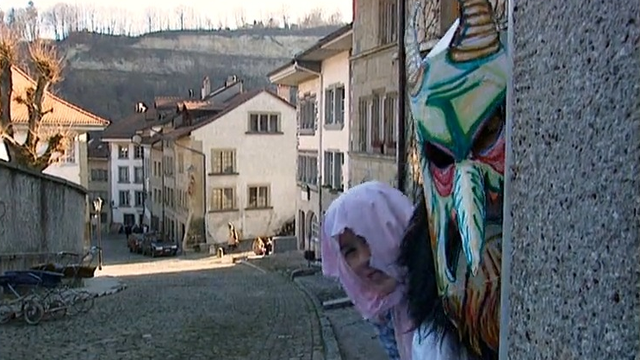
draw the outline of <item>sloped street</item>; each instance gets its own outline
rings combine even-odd
[[[127,288],[121,292],[96,299],[95,306],[89,313],[41,323],[37,326],[29,326],[20,321],[0,326],[0,358],[17,360],[26,359],[104,360],[129,359],[256,359],[261,360],[280,359],[318,359],[321,350],[318,320],[310,301],[294,284],[275,274],[262,272],[241,264],[235,265],[208,258],[168,258],[152,259],[128,253],[122,237],[104,240],[105,266],[98,276],[116,276],[126,283]]]

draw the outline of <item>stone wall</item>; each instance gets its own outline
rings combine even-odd
[[[639,238],[640,122],[639,98],[640,74],[638,1],[606,2],[564,1],[561,6],[552,1],[520,0],[513,7],[510,22],[514,59],[513,82],[508,113],[512,119],[511,152],[507,159],[509,174],[506,185],[506,209],[510,209],[511,220],[505,219],[505,238],[510,231],[512,242],[506,245],[503,266],[503,313],[501,359],[636,359],[640,350]]]
[[[60,251],[67,251],[79,253],[83,252],[83,242],[85,238],[86,192],[82,187],[58,178],[38,173],[18,169],[8,163],[0,162],[0,273],[8,269],[22,269],[38,262],[50,260],[53,254]]]

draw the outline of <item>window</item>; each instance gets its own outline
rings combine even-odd
[[[397,21],[397,0],[378,0],[379,7],[378,10],[378,36],[380,45],[386,45],[397,41],[398,28]]]
[[[395,151],[397,136],[396,128],[398,120],[397,118],[398,114],[398,98],[396,94],[387,94],[384,100],[383,117],[383,123],[384,147],[383,152],[388,155],[390,151]]]
[[[138,207],[143,207],[144,205],[144,192],[140,191],[135,191],[135,206]]]
[[[128,159],[129,157],[129,150],[128,146],[118,145],[118,158],[121,159]]]
[[[174,174],[174,167],[175,163],[174,162],[174,158],[170,156],[163,156],[163,159],[162,166],[164,170],[164,175],[169,176],[173,176]]]
[[[76,151],[75,144],[76,146],[75,139],[73,138],[66,137],[63,139],[64,153],[62,157],[62,162],[67,163],[75,163],[76,161]]]
[[[92,169],[91,172],[91,181],[98,182],[107,182],[108,180],[108,170],[102,169]]]
[[[298,108],[299,130],[299,134],[312,134],[315,132],[316,124],[317,109],[316,100],[316,95],[308,95],[300,99]]]
[[[142,146],[136,146],[138,145],[134,146],[134,159],[142,159],[144,156],[143,150]]]
[[[345,90],[344,86],[339,86],[329,89],[325,89],[325,124],[330,125],[334,124],[337,125],[344,125],[345,101]]]
[[[235,150],[229,150],[211,149],[212,171],[213,174],[236,174],[235,161]]]
[[[130,205],[130,192],[128,191],[119,191],[119,206],[122,207],[129,207]]]
[[[298,171],[297,178],[298,182],[302,184],[313,185],[313,186],[317,185],[318,173],[318,165],[317,154],[298,154]]]
[[[280,127],[279,114],[267,113],[255,113],[249,115],[249,133],[280,133]]]
[[[332,152],[328,151],[324,153],[324,177],[323,182],[326,187],[336,190],[343,190],[343,174],[344,154],[340,152]]]
[[[269,197],[269,186],[253,186],[248,188],[248,201],[247,208],[266,208],[270,206]]]
[[[398,98],[396,93],[391,93],[385,94],[382,92],[365,97],[360,98],[358,104],[356,137],[353,145],[354,151],[370,153],[376,153],[394,157],[397,140],[398,104]]]
[[[210,210],[215,211],[231,210],[235,209],[235,193],[234,188],[213,188],[211,194]]]
[[[125,166],[119,166],[118,169],[118,182],[121,183],[128,183],[130,182],[129,173],[129,168]]]
[[[355,145],[355,151],[362,152],[366,152],[368,148],[369,120],[371,111],[371,102],[369,98],[360,98],[358,102],[358,107],[357,122],[358,126],[357,133],[357,141]]]
[[[178,172],[179,174],[183,174],[184,172],[184,155],[183,153],[179,153],[178,156]]]
[[[141,167],[134,167],[134,183],[139,184],[143,183],[144,179],[144,175],[143,168]]]
[[[374,152],[380,152],[382,143],[382,136],[381,132],[382,124],[382,115],[380,110],[382,103],[382,94],[374,94],[372,101],[371,108],[372,108],[370,120],[371,121],[370,148]]]

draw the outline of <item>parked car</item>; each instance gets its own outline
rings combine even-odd
[[[163,240],[162,238],[153,236],[155,237],[146,237],[142,244],[142,251],[143,255],[148,255],[152,257],[167,256],[176,256],[178,249],[177,243],[170,241]]]
[[[142,253],[142,247],[143,241],[145,237],[144,234],[141,234],[134,233],[130,234],[127,240],[127,246],[130,252],[139,254]]]

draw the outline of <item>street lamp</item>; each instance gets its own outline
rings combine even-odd
[[[145,166],[144,149],[141,154],[142,166],[143,175],[142,184],[143,188],[142,190],[143,194],[142,205],[143,206],[142,213],[142,217],[140,225],[144,233],[144,225],[146,205],[146,197],[147,199],[146,186]],[[142,136],[138,134],[134,134],[131,139],[132,143],[137,146],[141,146],[142,142]]]
[[[97,221],[97,238],[99,250],[98,255],[99,266],[99,270],[102,270],[103,260],[102,255],[101,232],[101,217],[102,207],[104,202],[102,198],[98,197],[93,202],[94,209],[96,213]]]

